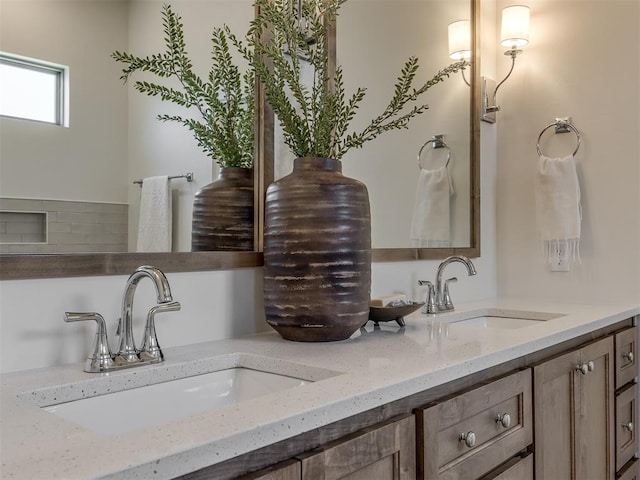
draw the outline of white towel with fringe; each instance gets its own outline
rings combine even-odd
[[[420,169],[415,199],[410,235],[412,242],[414,246],[427,248],[436,247],[450,247],[450,197],[454,192],[447,167],[443,166],[434,170]]]
[[[552,264],[555,250],[562,249],[568,253],[570,261],[580,262],[579,251],[579,242],[581,234],[581,219],[580,190],[574,156],[570,155],[562,158],[551,158],[540,155],[537,164],[534,184],[535,196],[536,216],[538,235],[542,243],[547,261]]]
[[[140,206],[137,245],[137,252],[170,252],[172,245],[172,209],[169,179],[167,175],[143,178]]]

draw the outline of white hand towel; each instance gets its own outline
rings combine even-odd
[[[157,176],[143,179],[140,208],[137,248],[137,252],[171,252],[172,236],[171,195],[168,176]]]
[[[410,237],[416,247],[445,247],[450,246],[450,198],[453,193],[453,189],[447,168],[444,166],[434,170],[421,169],[418,180],[414,206]]]
[[[563,158],[550,158],[542,156],[538,159],[534,183],[538,234],[543,244],[548,262],[552,263],[554,250],[561,248],[568,252],[570,260],[579,261],[579,241],[581,233],[581,219],[580,190],[574,157],[571,155]]]

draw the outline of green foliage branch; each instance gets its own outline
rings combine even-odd
[[[405,63],[395,85],[393,97],[383,112],[375,118],[360,132],[348,132],[349,126],[366,94],[366,88],[361,87],[348,97],[344,88],[342,67],[337,65],[334,72],[329,71],[328,31],[337,16],[342,0],[303,0],[299,3],[301,11],[288,0],[255,0],[258,12],[247,34],[247,48],[227,29],[229,38],[251,63],[256,75],[264,86],[265,96],[282,126],[285,143],[296,156],[327,157],[340,160],[351,148],[358,148],[387,131],[406,128],[411,119],[430,108],[417,100],[429,89],[470,64],[466,61],[456,62],[441,70],[423,85],[415,88],[414,81],[419,68],[418,58],[410,57]],[[313,79],[306,85],[302,68],[311,68]],[[310,67],[303,67],[303,62],[307,62]]]
[[[111,56],[117,61],[126,64],[121,78],[126,83],[132,74],[139,71],[150,72],[161,78],[173,77],[179,81],[181,89],[174,88],[146,81],[136,81],[134,86],[139,92],[195,110],[200,114],[200,120],[179,115],[158,115],[158,120],[179,122],[188,128],[205,154],[215,160],[220,166],[249,168],[253,165],[255,118],[254,74],[251,67],[241,74],[238,66],[233,63],[227,34],[228,28],[213,28],[212,37],[211,68],[205,81],[194,73],[192,63],[187,54],[182,19],[172,10],[170,5],[164,4],[162,8],[162,18],[166,51],[141,58],[129,53],[114,51]]]

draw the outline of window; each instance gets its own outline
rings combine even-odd
[[[17,56],[0,52],[0,115],[4,116],[44,122],[68,126],[67,92],[68,88],[68,71],[67,67],[29,58]]]

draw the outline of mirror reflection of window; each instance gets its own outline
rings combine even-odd
[[[68,122],[65,121],[67,109],[65,103],[65,89],[68,76],[66,67],[52,64],[39,60],[16,56],[0,51],[0,115],[21,119],[38,121],[68,126]]]

